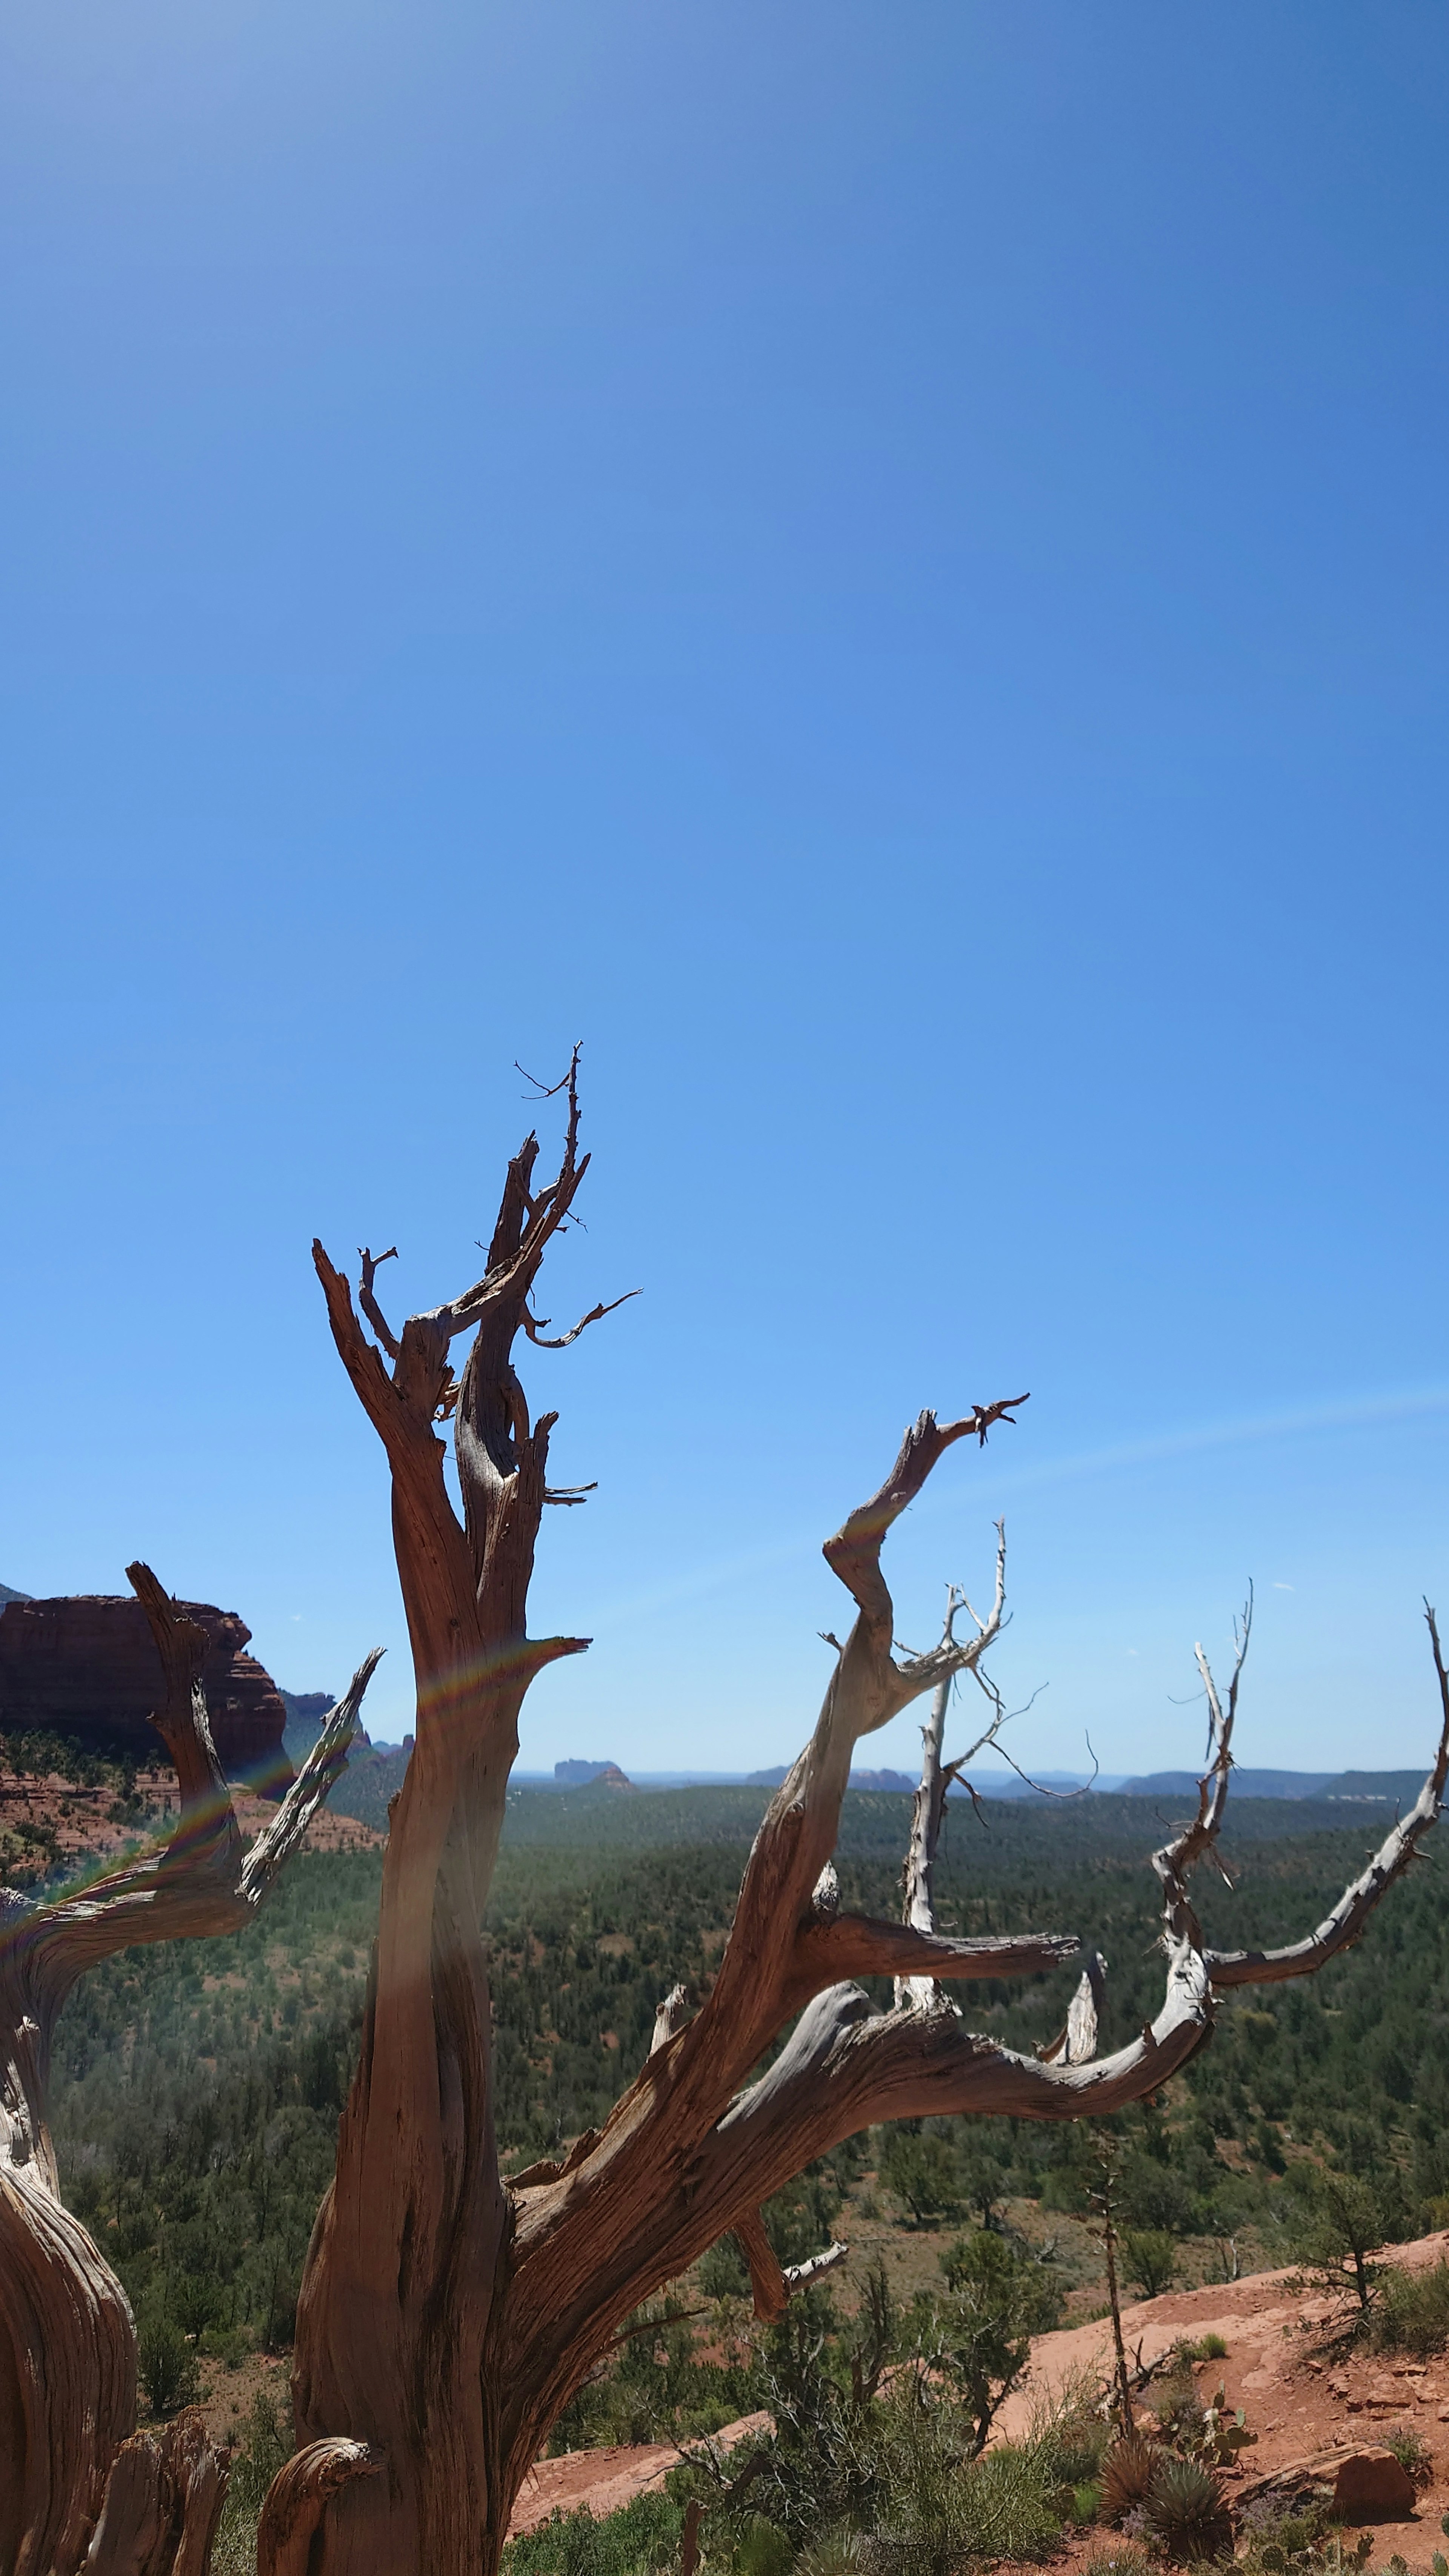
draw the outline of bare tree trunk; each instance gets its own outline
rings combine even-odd
[[[148,1614],[164,1672],[165,1698],[154,1720],[177,1770],[181,1796],[170,1840],[74,1894],[36,1903],[9,1889],[0,1895],[0,2403],[0,2576],[70,2576],[83,2564],[108,2576],[203,2576],[226,2476],[195,2418],[183,2418],[159,2438],[136,2434],[136,2342],[126,2295],[84,2227],[63,2205],[46,2111],[53,2027],[73,1984],[94,1961],[133,1944],[235,1931],[251,1920],[342,1768],[374,1657],[363,1666],[345,1700],[331,1712],[301,1775],[252,1851],[244,1853],[229,1791],[216,1758],[199,1677],[209,1640],[170,1600],[147,1567],[127,1569]]]
[[[1449,1762],[1449,1689],[1435,1643],[1444,1731],[1420,1805],[1320,1931],[1288,1953],[1219,1957],[1206,1949],[1187,1891],[1191,1871],[1216,1840],[1226,1798],[1242,1651],[1224,1708],[1204,1665],[1214,1740],[1195,1818],[1152,1860],[1162,1888],[1168,1991],[1158,2018],[1112,2055],[1096,2057],[1097,1974],[1064,2042],[1031,2059],[974,2036],[944,1997],[947,1982],[1043,1971],[1080,1950],[1073,1935],[954,1940],[936,1933],[929,1880],[944,1795],[940,1739],[951,1675],[972,1670],[1001,1621],[1002,1557],[993,1612],[972,1637],[898,1660],[881,1547],[948,1447],[1013,1417],[1010,1398],[943,1425],[927,1412],[909,1429],[887,1481],[826,1544],[825,1556],[857,1607],[811,1740],[773,1800],[756,1837],[714,1986],[693,2018],[678,1988],[662,2002],[649,2058],[603,2127],[503,2186],[492,2131],[487,1973],[480,1929],[524,1694],[536,1670],[587,1641],[527,1638],[526,1595],[543,1505],[579,1497],[545,1487],[549,1414],[534,1426],[511,1360],[517,1333],[544,1338],[527,1302],[549,1238],[566,1221],[582,1181],[574,1064],[559,1176],[535,1194],[533,1135],[510,1165],[484,1277],[462,1296],[391,1331],[375,1296],[376,1259],[363,1254],[360,1305],[378,1340],[363,1334],[345,1278],[313,1247],[336,1345],[391,1464],[394,1536],[417,1673],[416,1748],[392,1821],[360,2063],[340,2132],[336,2176],[315,2230],[299,2305],[295,2391],[299,2450],[269,2498],[263,2569],[321,2576],[493,2576],[522,2482],[560,2412],[637,2307],[731,2229],[748,2249],[760,2313],[776,2313],[793,2284],[775,2263],[757,2213],[805,2164],[859,2129],[887,2119],[969,2111],[1057,2121],[1111,2110],[1156,2090],[1208,2037],[1214,1984],[1307,1973],[1351,1937],[1436,1816]],[[855,1743],[931,1691],[936,1691],[902,1924],[843,1914],[831,1858]],[[447,1501],[437,1425],[454,1413],[463,1523]],[[878,2013],[854,1978],[896,1979],[897,2008]],[[460,1380],[450,1374],[451,1342],[475,1336]],[[774,2063],[755,2071],[793,2021]]]

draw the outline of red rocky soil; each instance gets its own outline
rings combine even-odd
[[[45,1778],[0,1770],[0,1861],[0,1876],[20,1885],[28,1874],[24,1863],[72,1869],[91,1861],[105,1864],[139,1841],[166,1835],[175,1819],[178,1793],[175,1771],[159,1765],[135,1775],[140,1814],[128,1820],[113,1821],[114,1787],[81,1788],[53,1773]],[[356,1819],[333,1815],[324,1807],[308,1828],[305,1847],[316,1850],[353,1850],[381,1846],[386,1837]],[[232,1796],[243,1839],[249,1843],[276,1813],[275,1805],[236,1788]],[[19,1836],[20,1827],[55,1836],[55,1863]]]

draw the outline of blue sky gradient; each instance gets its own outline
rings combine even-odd
[[[533,1622],[597,1638],[531,1695],[524,1760],[605,1753],[640,1768],[744,1769],[791,1753],[812,1719],[840,1609],[818,1542],[885,1469],[907,1416],[1030,1386],[1020,1426],[948,1465],[891,1544],[903,1636],[930,1631],[948,1575],[987,1587],[995,1513],[1008,1514],[1015,1621],[1000,1662],[1039,1765],[1178,1766],[1198,1751],[1191,1642],[1222,1650],[1250,1575],[1261,1607],[1240,1750],[1257,1765],[1413,1762],[1434,1728],[1419,1597],[1449,1594],[1444,1171],[1447,19],[1439,5],[1247,0],[1208,12],[1076,0],[729,0],[287,0],[74,0],[0,32],[7,603],[1,637],[5,1429],[0,1579],[34,1592],[116,1588],[137,1551],[175,1588],[240,1608],[284,1683],[337,1688],[366,1645],[387,1642],[373,1727],[402,1733],[409,1686],[380,1455],[330,1348],[307,1245],[400,1244],[390,1298],[429,1305],[464,1281],[528,1110],[514,1059],[552,1078],[583,1039],[588,1218],[546,1283],[556,1317],[638,1284],[646,1292],[564,1356],[529,1355],[534,1404],[559,1404],[558,1471],[601,1490],[545,1530]],[[867,1758],[910,1762],[908,1717]]]

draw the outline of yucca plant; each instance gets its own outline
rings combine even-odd
[[[1223,2555],[1231,2546],[1231,2527],[1223,2489],[1210,2471],[1193,2461],[1169,2457],[1161,2460],[1143,2502],[1148,2528],[1163,2550],[1174,2560],[1192,2562]]]
[[[1102,2511],[1106,2521],[1117,2522],[1136,2505],[1144,2504],[1164,2456],[1159,2444],[1138,2428],[1114,2440],[1106,2453],[1101,2466]]]

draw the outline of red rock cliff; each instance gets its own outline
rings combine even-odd
[[[159,1661],[143,1610],[132,1597],[74,1596],[50,1599],[10,1600],[0,1611],[0,1732],[47,1728],[97,1752],[128,1751],[140,1759],[155,1760],[160,1742],[148,1720],[162,1689]],[[278,1795],[293,1776],[282,1745],[286,1708],[268,1672],[244,1650],[251,1633],[240,1617],[209,1604],[186,1602],[180,1606],[209,1633],[212,1643],[202,1672],[214,1739],[224,1769]]]

